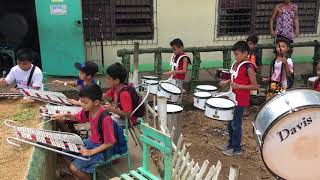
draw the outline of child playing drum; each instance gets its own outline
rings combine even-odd
[[[163,74],[170,75],[173,80],[175,80],[175,82],[174,84],[180,88],[182,91],[183,87],[183,80],[185,80],[185,78],[188,66],[191,62],[190,59],[183,50],[184,45],[181,39],[175,39],[170,42],[170,45],[174,54],[172,55],[170,64],[172,68],[171,67],[171,71],[166,72]]]
[[[277,93],[281,92],[287,89],[292,87],[293,83],[293,78],[292,76],[294,71],[293,70],[293,62],[291,58],[289,58],[290,56],[290,41],[286,38],[282,37],[284,38],[277,38],[277,43],[276,41],[277,49],[276,47],[277,55],[271,64],[270,73],[270,77],[268,78],[263,78],[263,81],[268,82],[269,82],[269,85],[267,95],[267,99],[271,98],[273,96]]]
[[[234,94],[235,92],[237,104],[234,111],[233,120],[229,122],[228,126],[229,138],[228,144],[218,146],[218,148],[224,152],[222,153],[228,156],[241,155],[241,145],[242,127],[242,123],[243,115],[245,108],[249,106],[250,102],[250,90],[254,90],[258,89],[256,78],[255,68],[253,64],[248,61],[248,55],[250,50],[248,44],[244,41],[239,41],[233,45],[232,50],[236,60],[237,61],[234,70],[236,70],[240,64],[241,64],[245,61],[249,62],[244,64],[239,68],[238,75],[233,79],[233,83],[231,80],[226,80],[219,82],[220,86],[225,86],[229,83],[233,91]]]

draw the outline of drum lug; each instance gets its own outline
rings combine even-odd
[[[197,103],[199,103],[199,98],[197,98]]]
[[[217,108],[216,110],[215,108],[215,116],[217,116],[218,112]]]

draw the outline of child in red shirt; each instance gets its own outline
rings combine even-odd
[[[174,84],[177,86],[182,90],[183,90],[183,79],[184,81],[186,76],[188,65],[191,64],[191,63],[190,59],[183,50],[184,45],[181,39],[175,39],[170,42],[170,45],[174,54],[172,55],[170,64],[172,68],[171,67],[171,71],[166,72],[163,74],[170,75],[171,75],[171,77],[175,82]]]
[[[254,90],[258,89],[256,78],[254,65],[251,63],[248,60],[248,54],[250,50],[248,44],[244,41],[239,41],[234,44],[232,50],[234,55],[237,62],[233,70],[236,70],[241,63],[245,61],[248,61],[248,63],[243,64],[240,68],[237,76],[232,83],[230,80],[222,81],[220,83],[221,86],[226,86],[229,82],[236,96],[237,106],[235,107],[233,119],[228,125],[229,136],[229,140],[228,144],[219,146],[219,149],[223,151],[223,154],[230,156],[237,155],[241,155],[241,145],[242,127],[242,123],[243,115],[245,108],[250,105],[250,90]]]
[[[116,108],[109,103],[108,102],[105,106],[108,111],[113,113],[116,114],[112,116],[112,119],[117,122],[120,126],[124,127],[125,125],[125,120],[124,122],[125,117],[130,117],[130,121],[131,125],[135,125],[137,122],[137,118],[134,114],[131,118],[131,112],[132,113],[134,109],[133,106],[133,102],[129,92],[127,90],[123,90],[123,89],[128,87],[126,86],[125,81],[127,77],[127,71],[124,66],[123,66],[119,63],[114,63],[107,68],[106,73],[107,74],[106,81],[107,85],[111,86],[111,88],[104,94],[104,98],[109,98],[113,100],[116,104]]]
[[[83,123],[90,122],[91,128],[91,136],[87,139],[84,140],[85,147],[80,150],[81,155],[84,156],[90,157],[90,161],[86,161],[78,159],[66,159],[67,164],[69,169],[75,178],[76,179],[91,179],[90,173],[91,175],[94,170],[95,165],[101,161],[105,159],[109,159],[112,155],[113,152],[112,147],[116,142],[113,128],[113,124],[112,120],[110,116],[105,117],[102,123],[102,131],[103,137],[100,136],[98,129],[98,123],[100,115],[105,111],[104,107],[100,105],[100,101],[102,98],[102,92],[101,88],[97,85],[87,85],[82,88],[79,95],[83,108],[83,110],[77,114],[56,114],[52,116],[52,120],[60,120],[67,119]]]
[[[313,90],[320,91],[320,64],[318,61],[317,68],[317,73],[318,77],[313,83],[313,87],[312,85],[313,89]]]

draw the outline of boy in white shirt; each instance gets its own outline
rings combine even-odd
[[[11,68],[11,69],[9,73],[5,78],[1,78],[0,81],[0,86],[7,86],[12,84],[15,83],[17,89],[37,89],[35,90],[43,89],[43,83],[42,85],[43,76],[42,71],[36,66],[32,64],[34,53],[32,49],[21,49],[16,52],[17,61],[17,65]]]

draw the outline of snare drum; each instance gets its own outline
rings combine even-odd
[[[142,76],[141,81],[141,83],[143,83],[147,80],[157,80],[158,82],[159,78],[160,77],[152,76]]]
[[[320,125],[320,92],[315,91],[308,89],[293,89],[279,95],[275,96],[266,102],[261,108],[256,116],[254,124],[254,134],[261,151],[262,158],[268,170],[280,179],[302,179],[315,180],[320,179],[320,172],[317,165],[320,161],[320,133],[319,129]]]
[[[312,87],[315,82],[318,78],[318,76],[314,77],[312,77],[308,78],[308,87]]]
[[[172,104],[167,104],[167,122],[159,122],[162,124],[166,124],[169,131],[171,132],[174,126],[174,128],[175,128],[173,140],[174,143],[177,144],[177,142],[180,136],[182,130],[182,126],[183,122],[182,123],[183,117],[183,113],[182,115],[183,109],[181,106]],[[157,111],[157,106],[155,106],[155,111]]]
[[[146,80],[145,83],[146,84],[142,87],[144,87],[144,91],[146,91],[147,93],[148,88],[148,84],[149,86],[150,94],[156,95],[158,91],[159,81],[153,80]]]
[[[194,93],[194,106],[202,110],[205,110],[205,103],[208,99],[212,97],[212,94],[208,92],[198,92]]]
[[[168,100],[169,101],[174,103],[178,101],[180,96],[182,92],[180,88],[170,83],[166,82],[161,82],[158,88],[157,96],[162,96],[167,98]]]
[[[217,89],[218,91],[217,87],[210,85],[197,85],[195,91],[198,92],[208,92],[212,94],[212,96],[215,96],[217,93]]]
[[[227,80],[231,79],[231,74],[229,69],[220,69],[220,68],[216,70],[216,76],[218,79]]]
[[[205,116],[212,119],[222,121],[232,121],[233,119],[234,110],[235,104],[234,102],[228,99],[222,98],[211,98],[207,100],[205,104],[206,105],[205,112]]]

